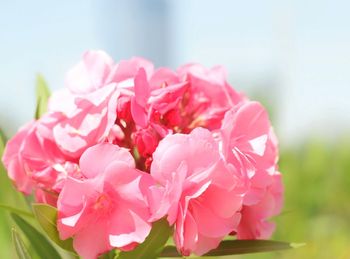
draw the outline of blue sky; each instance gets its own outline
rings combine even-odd
[[[45,76],[54,90],[62,86],[65,72],[77,61],[86,49],[104,49],[117,59],[140,55],[151,59],[158,65],[176,66],[189,61],[197,61],[209,66],[220,64],[225,65],[229,72],[229,80],[237,89],[251,93],[257,91],[265,93],[267,97],[272,97],[278,105],[276,126],[281,137],[287,141],[304,138],[307,134],[335,135],[350,126],[350,32],[349,1],[303,1],[299,0],[279,1],[242,1],[220,0],[216,1],[196,0],[154,0],[147,1],[133,0],[86,0],[52,2],[44,1],[1,1],[0,2],[0,125],[9,134],[25,122],[31,119],[34,108],[34,83],[35,75],[38,71]]]

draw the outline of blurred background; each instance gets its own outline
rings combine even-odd
[[[209,67],[219,64],[226,66],[231,85],[267,106],[280,141],[281,156],[280,167],[283,174],[286,191],[284,212],[274,220],[279,224],[273,239],[308,243],[304,248],[285,252],[240,256],[234,258],[350,258],[350,41],[350,2],[345,0],[283,0],[244,1],[228,0],[131,0],[17,1],[0,0],[0,126],[8,137],[12,136],[19,126],[33,118],[35,103],[34,91],[36,74],[41,72],[47,80],[52,90],[62,87],[66,71],[79,60],[83,52],[89,49],[103,49],[116,60],[139,56],[147,57],[158,66],[176,67],[186,62],[199,62]],[[0,226],[1,258],[11,258],[10,227],[4,222],[6,216],[0,211]],[[17,200],[7,197],[12,190],[4,174],[1,175],[0,202],[8,204]]]

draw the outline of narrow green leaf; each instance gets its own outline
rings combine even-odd
[[[57,259],[61,258],[57,251],[55,249],[45,237],[36,229],[26,221],[19,216],[11,213],[12,218],[25,235],[28,239],[30,242],[30,244],[40,258],[44,258]]]
[[[288,249],[295,248],[302,246],[304,244],[299,244],[283,242],[270,240],[225,240],[220,243],[218,248],[212,250],[203,256],[219,256],[232,255],[252,253],[269,252]],[[165,247],[160,256],[163,257],[182,257],[177,251],[176,247],[172,246]]]
[[[172,229],[165,218],[153,223],[152,229],[149,235],[144,242],[137,247],[133,251],[125,252],[121,251],[116,258],[119,259],[139,259],[144,258],[151,259],[158,258],[158,257],[172,232]]]
[[[37,74],[36,91],[36,103],[35,119],[39,119],[47,110],[48,100],[51,94],[48,86],[44,78],[39,74],[38,76]]]
[[[31,212],[22,210],[5,204],[0,204],[0,209],[3,209],[13,213],[19,215],[31,218],[35,217],[34,216]]]
[[[59,238],[59,234],[57,228],[57,209],[49,205],[45,204],[34,203],[32,205],[35,216],[37,219],[40,225],[45,232],[51,240],[57,244],[60,247],[68,251],[74,252],[74,250],[71,238],[66,240],[62,240]]]
[[[19,259],[31,259],[31,257],[20,235],[16,230],[15,228],[12,228],[12,238],[13,244],[15,248],[16,253]]]
[[[5,148],[6,142],[6,138],[2,130],[0,128],[0,156],[2,157],[3,152]]]

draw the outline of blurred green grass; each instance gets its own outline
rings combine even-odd
[[[280,160],[280,170],[283,174],[285,189],[285,201],[284,212],[273,220],[277,223],[277,230],[272,238],[276,240],[306,243],[304,247],[292,250],[280,252],[226,257],[231,258],[254,259],[258,258],[267,259],[280,258],[284,259],[299,258],[350,258],[350,137],[339,137],[337,141],[331,143],[312,137],[300,145],[282,149]],[[1,164],[0,167],[0,203],[22,208],[27,206],[24,199],[15,191]],[[0,209],[0,258],[15,258],[11,242],[11,226],[13,225],[6,212]]]

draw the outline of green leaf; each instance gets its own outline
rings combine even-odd
[[[268,252],[289,249],[293,248],[297,248],[305,244],[299,244],[283,242],[270,240],[225,240],[220,243],[218,248],[212,250],[203,256],[219,256],[232,255],[252,253],[264,252]],[[163,257],[183,257],[177,251],[176,247],[172,246],[165,247],[160,256]]]
[[[12,238],[13,244],[15,248],[16,253],[19,259],[31,259],[31,257],[19,233],[13,227],[12,232]]]
[[[121,251],[116,258],[119,259],[139,259],[144,258],[151,259],[158,258],[158,257],[172,232],[172,229],[165,218],[153,223],[152,229],[149,235],[144,242],[137,247],[133,251],[125,252]]]
[[[47,110],[48,100],[51,94],[48,86],[44,78],[39,74],[38,76],[37,74],[36,91],[36,103],[35,119],[39,119]]]
[[[57,251],[55,249],[45,237],[36,229],[26,221],[19,216],[11,213],[12,218],[25,235],[28,239],[30,242],[30,244],[40,258],[48,258],[52,259],[61,258]]]
[[[57,228],[57,209],[49,205],[45,204],[34,203],[32,205],[35,216],[37,219],[40,225],[50,239],[60,247],[68,251],[75,252],[73,246],[72,239],[60,240],[59,235]]]
[[[6,138],[2,130],[0,128],[0,156],[2,157],[3,152],[5,148],[6,142]]]
[[[31,218],[35,217],[34,216],[31,212],[22,210],[5,204],[0,204],[0,209],[3,209],[13,213],[19,215]]]

